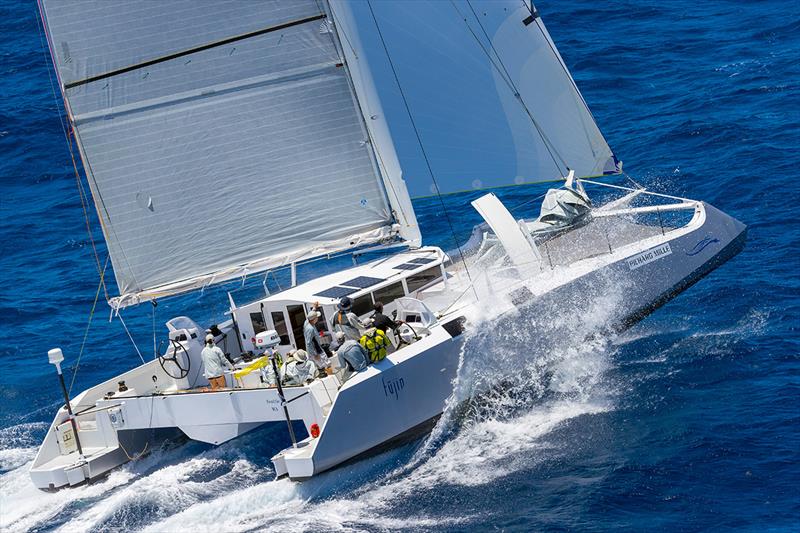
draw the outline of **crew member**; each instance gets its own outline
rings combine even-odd
[[[375,363],[384,359],[387,354],[387,348],[391,345],[383,330],[372,327],[365,331],[364,335],[360,338],[359,343],[366,352],[370,363]]]
[[[318,310],[313,310],[308,313],[303,326],[303,331],[307,352],[311,360],[316,366],[320,373],[324,373],[330,365],[328,358],[321,344],[318,331],[316,325],[321,315]]]
[[[211,385],[211,391],[225,388],[226,382],[224,375],[224,371],[227,367],[232,370],[233,366],[219,347],[215,346],[214,337],[211,333],[206,336],[206,345],[202,351],[201,356],[204,368],[204,375],[208,380]]]
[[[367,329],[367,326],[361,322],[357,315],[351,311],[352,306],[352,302],[350,298],[345,296],[340,301],[338,305],[338,310],[333,319],[333,329],[337,332],[343,332],[347,339],[358,341],[361,336],[360,330]]]
[[[276,350],[272,350],[272,355],[275,359],[278,375],[276,376],[275,371],[270,360],[265,361],[264,365],[261,369],[262,381],[269,387],[276,387],[278,379],[283,380],[285,372],[285,366],[284,361],[280,353]],[[268,351],[264,353],[264,357],[270,358]]]
[[[377,300],[374,305],[374,311],[375,311],[371,317],[372,321],[372,326],[387,333],[390,331],[396,331],[402,322],[403,321],[396,321],[389,317],[383,314],[383,303]]]
[[[283,383],[286,385],[302,385],[313,380],[316,374],[317,370],[316,364],[309,359],[306,350],[298,350],[289,354],[284,365],[284,372]]]
[[[347,339],[343,332],[336,332],[336,339],[338,346],[336,353],[338,358],[340,370],[340,381],[344,382],[352,373],[360,371],[367,367],[368,363],[367,353],[359,343],[351,339]]]

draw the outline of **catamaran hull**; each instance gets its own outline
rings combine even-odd
[[[442,328],[434,328],[434,335],[409,347],[415,349],[401,360],[386,360],[372,368],[369,375],[360,376],[357,383],[348,383],[336,399],[319,439],[308,439],[307,448],[285,450],[273,458],[277,473],[300,481],[382,446],[386,441],[399,438],[439,416],[452,393],[464,336],[453,322],[449,322],[451,333]],[[740,251],[746,240],[746,226],[704,202],[698,206],[694,222],[683,232],[672,232],[650,239],[652,245],[639,246],[630,253],[622,249],[602,258],[607,264],[537,296],[531,291],[529,299],[510,302],[509,313],[515,307],[524,308],[524,316],[549,316],[566,302],[578,302],[577,307],[586,309],[588,298],[602,297],[611,286],[618,292],[616,305],[608,317],[607,325],[619,329],[628,327],[671,299]],[[510,294],[495,294],[496,298],[509,298]],[[528,335],[535,338],[537,334],[528,327]]]
[[[319,438],[308,437],[272,457],[277,475],[297,480],[306,479],[406,436],[428,430],[444,410],[453,390],[470,325],[457,313],[443,317],[424,337],[356,375],[340,387],[332,376],[305,386],[285,388],[289,417],[303,421],[309,434],[314,424],[321,425]],[[579,313],[593,299],[604,298],[610,290],[617,292],[614,307],[607,319],[608,324],[622,329],[645,316],[740,251],[746,236],[746,226],[708,205],[699,203],[692,222],[683,229],[671,230],[593,259],[589,263],[551,272],[563,278],[536,277],[521,282],[515,289],[491,294],[492,302],[505,302],[498,321],[551,316],[554,309],[562,309],[571,302]],[[81,463],[76,453],[60,454],[55,428],[64,424],[67,414],[61,409],[36,458],[30,474],[36,486],[44,489],[75,485],[104,474],[142,452],[153,448],[154,429],[179,429],[190,438],[219,445],[267,422],[285,423],[281,401],[276,389],[255,388],[208,392],[116,397],[94,401],[94,424],[80,432],[90,444],[85,463]],[[130,385],[150,378],[154,361],[124,375]],[[525,323],[528,337],[544,336],[544,332],[537,332],[534,319]],[[96,387],[100,392],[113,381]],[[464,357],[480,356],[465,352]]]

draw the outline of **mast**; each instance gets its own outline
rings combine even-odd
[[[341,56],[351,84],[354,99],[360,110],[362,119],[376,166],[382,177],[382,183],[400,228],[400,237],[412,247],[421,247],[421,235],[389,127],[359,35],[349,3],[338,0],[326,0],[326,5],[330,14],[337,48]]]

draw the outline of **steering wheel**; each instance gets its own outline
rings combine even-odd
[[[169,339],[172,346],[172,355],[167,357],[167,353],[158,357],[159,363],[163,371],[170,377],[174,379],[182,379],[188,376],[191,366],[191,361],[187,349],[179,342],[173,339]],[[172,363],[179,369],[179,375],[175,376],[164,366],[168,362]],[[181,351],[185,354],[187,363],[186,369],[183,367],[178,358],[179,351]]]
[[[419,335],[418,335],[414,329],[410,324],[406,322],[402,322],[399,327],[393,330],[393,333],[397,342],[398,348],[405,344],[410,344],[403,340],[400,334],[400,329],[405,326],[411,330],[413,337],[415,341],[420,339]]]

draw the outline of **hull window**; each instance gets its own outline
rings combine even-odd
[[[369,313],[373,310],[373,303],[370,294],[365,294],[354,299],[352,306],[352,312],[358,316],[362,316]]]
[[[419,289],[424,287],[442,276],[441,269],[438,265],[408,277],[406,281],[407,283],[409,293],[413,293]]]
[[[402,282],[397,282],[397,283],[384,287],[373,292],[373,294],[375,301],[380,301],[386,306],[398,298],[405,296]]]

